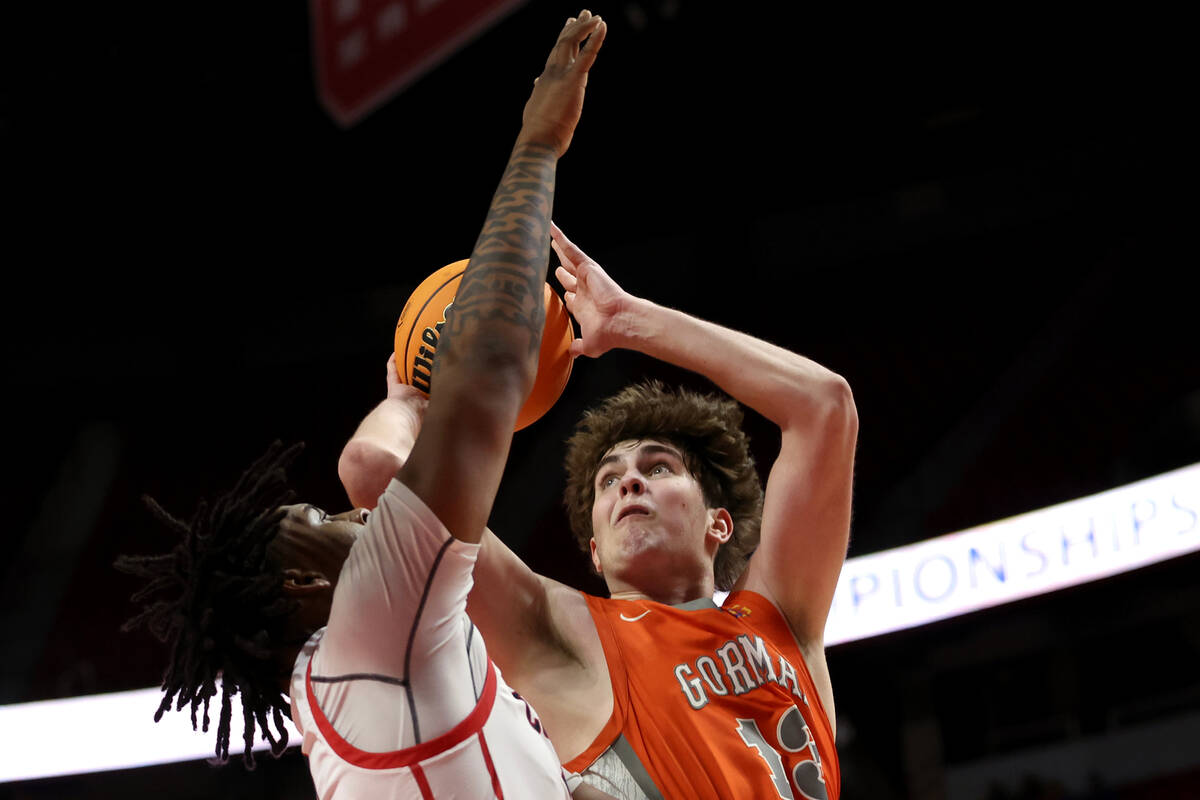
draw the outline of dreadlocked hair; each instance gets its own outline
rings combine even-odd
[[[203,706],[202,731],[208,732],[210,700],[217,695],[219,677],[221,698],[214,761],[228,762],[233,695],[241,693],[244,744],[243,761],[248,769],[254,769],[253,743],[256,724],[277,759],[285,749],[289,738],[282,719],[288,710],[272,657],[273,645],[281,640],[286,618],[298,605],[283,595],[281,569],[266,553],[284,513],[280,508],[294,499],[286,483],[286,469],[303,448],[303,442],[285,448],[278,440],[244,472],[235,486],[210,504],[202,499],[189,522],[178,520],[147,495],[142,498],[152,514],[181,539],[169,553],[151,556],[119,556],[114,567],[147,580],[146,585],[130,597],[133,603],[142,603],[142,611],[122,625],[123,632],[143,626],[171,649],[162,684],[164,695],[153,718],[157,723],[174,702],[177,712],[190,705],[193,730],[197,728],[197,711]],[[269,714],[277,735],[267,723]]]
[[[630,386],[586,412],[567,443],[566,467],[567,479],[564,501],[573,533],[581,549],[589,554],[592,535],[591,513],[595,495],[595,476],[603,455],[618,442],[651,438],[668,442],[681,449],[686,468],[699,483],[707,505],[728,509],[733,521],[733,535],[718,550],[714,564],[715,588],[728,591],[742,572],[759,539],[763,492],[742,426],[743,414],[737,403],[727,397],[682,390],[668,391],[660,381],[650,381]]]

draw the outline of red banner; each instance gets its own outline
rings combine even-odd
[[[316,81],[320,102],[340,125],[348,127],[466,44],[523,0],[311,0]]]

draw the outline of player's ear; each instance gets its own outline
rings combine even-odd
[[[708,535],[716,540],[719,545],[728,542],[732,536],[733,530],[733,521],[730,513],[724,508],[709,509],[709,516]]]
[[[597,573],[602,575],[603,572],[597,550],[597,544],[594,537],[589,542],[590,546],[591,558],[594,568]]]
[[[294,597],[301,597],[327,591],[331,588],[332,584],[323,572],[311,570],[302,570],[294,568],[283,569],[283,589],[285,594]]]

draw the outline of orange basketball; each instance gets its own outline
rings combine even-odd
[[[400,380],[429,394],[433,363],[447,310],[452,303],[469,260],[461,260],[448,265],[434,272],[415,289],[402,310],[395,331],[396,364]],[[559,398],[570,376],[572,361],[569,351],[574,334],[569,315],[560,297],[546,283],[544,287],[545,307],[545,322],[535,383],[517,418],[515,430],[520,430],[540,418]]]

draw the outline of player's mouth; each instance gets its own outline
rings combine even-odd
[[[623,519],[634,516],[643,516],[647,517],[651,515],[650,509],[645,506],[637,504],[632,504],[622,509],[617,516],[615,524],[619,524]]]

